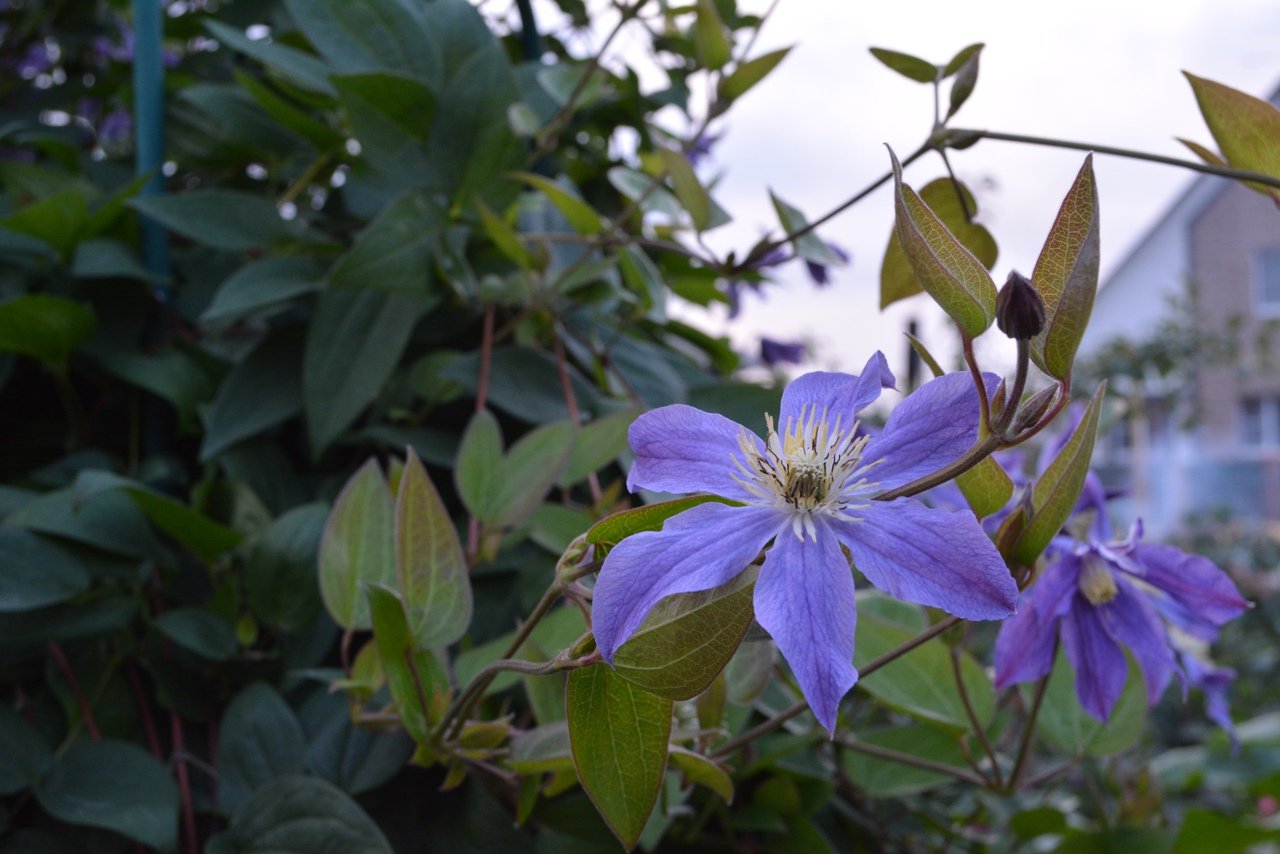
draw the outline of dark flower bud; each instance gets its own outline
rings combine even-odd
[[[1021,432],[1036,424],[1049,408],[1058,393],[1056,385],[1042,390],[1023,403],[1017,415],[1013,425],[1015,433]]]
[[[1028,279],[1015,271],[1010,275],[998,294],[996,304],[996,322],[999,329],[1011,339],[1026,340],[1035,337],[1043,329],[1045,318],[1043,300]]]

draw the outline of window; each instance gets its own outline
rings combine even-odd
[[[1245,397],[1241,402],[1239,413],[1239,432],[1241,443],[1251,446],[1280,446],[1280,396]]]
[[[1255,260],[1255,291],[1254,296],[1257,308],[1270,312],[1280,313],[1280,247],[1260,251]]]

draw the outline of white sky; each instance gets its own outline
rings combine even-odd
[[[1159,3],[1118,0],[1071,0],[1067,2],[929,2],[859,3],[846,0],[782,0],[759,40],[755,54],[794,43],[795,49],[770,77],[736,104],[718,129],[728,131],[703,175],[722,175],[713,195],[738,220],[712,233],[709,242],[719,250],[748,248],[764,230],[778,230],[767,193],[770,187],[813,219],[886,171],[885,141],[905,156],[928,134],[932,119],[931,89],[885,69],[866,51],[869,46],[889,47],[943,63],[969,42],[985,41],[977,89],[951,125],[1108,144],[1189,158],[1175,135],[1211,143],[1181,69],[1264,97],[1280,78],[1280,4],[1263,0],[1165,0]],[[934,317],[920,296],[880,314],[878,307],[879,266],[892,222],[891,196],[884,188],[819,232],[853,253],[853,265],[836,272],[835,284],[820,292],[811,287],[800,263],[782,269],[766,300],[750,298],[733,324],[699,310],[694,317],[701,326],[729,333],[745,352],[753,350],[760,334],[782,339],[805,339],[814,346],[813,367],[858,370],[872,349],[883,349],[896,370],[903,368],[905,343],[900,333],[908,316]],[[1002,250],[993,275],[999,285],[1012,267],[1029,274],[1058,205],[1084,158],[1081,152],[986,141],[950,156],[957,173],[978,196],[982,219]],[[1094,159],[1100,195],[1103,278],[1195,175],[1175,168],[1101,156]],[[918,188],[946,173],[935,154],[907,169],[907,182]],[[940,354],[952,352],[946,324],[933,319],[924,326],[926,341]],[[743,9],[764,10],[764,0],[742,0]],[[986,349],[1001,360],[1002,341]]]

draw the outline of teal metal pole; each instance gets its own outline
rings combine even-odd
[[[165,148],[164,110],[163,19],[162,0],[132,0],[135,41],[133,71],[135,125],[135,162],[137,174],[150,176],[140,193],[145,196],[162,194],[163,190],[162,168]],[[161,297],[166,296],[170,269],[169,243],[167,231],[159,224],[143,216],[141,220],[141,247],[144,264],[160,281]]]

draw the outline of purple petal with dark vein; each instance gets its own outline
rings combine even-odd
[[[643,414],[633,422],[628,432],[629,441],[636,456],[627,480],[628,489],[634,492],[639,488],[672,493],[707,492],[737,500],[751,500],[752,496],[732,475],[743,476],[733,461],[746,463],[738,440],[745,428],[730,419],[682,404],[659,407]],[[763,444],[756,435],[746,431],[757,448],[763,450]]]
[[[1127,646],[1133,654],[1143,673],[1146,685],[1148,705],[1154,705],[1167,687],[1177,668],[1176,660],[1169,645],[1167,632],[1155,609],[1145,595],[1122,577],[1117,579],[1117,597],[1109,603],[1098,607],[1098,612],[1102,621],[1113,638]]]
[[[711,589],[727,582],[742,572],[786,522],[786,517],[772,507],[736,507],[712,503],[699,505],[668,520],[661,531],[636,533],[620,542],[605,559],[593,595],[593,631],[602,656],[609,662],[617,648],[633,634],[655,603],[667,595]]]
[[[1076,692],[1084,710],[1099,721],[1107,721],[1124,688],[1127,677],[1127,660],[1121,647],[1106,630],[1095,607],[1088,602],[1082,594],[1073,597],[1071,611],[1062,623],[1062,639],[1067,656],[1076,671]]]
[[[819,526],[817,542],[784,535],[774,543],[758,576],[754,596],[756,618],[774,639],[791,668],[817,720],[832,733],[835,729],[839,703],[858,678],[853,663],[856,615],[852,573],[835,537]]]
[[[1129,555],[1143,571],[1141,579],[1167,594],[1194,618],[1214,626],[1219,626],[1241,614],[1250,607],[1226,573],[1205,557],[1186,553],[1170,546],[1138,544]]]
[[[1070,608],[1073,595],[1076,591],[1079,573],[1079,560],[1072,555],[1049,565],[1029,589],[1023,592],[1019,601],[1017,613],[1001,625],[995,648],[996,688],[1003,688],[1013,684],[1038,680],[1052,670],[1057,644],[1059,621]]]
[[[893,388],[896,381],[882,353],[877,350],[868,361],[859,375],[827,372],[813,372],[802,375],[789,383],[783,393],[779,416],[779,433],[790,420],[800,418],[813,406],[820,412],[827,410],[829,423],[834,423],[836,416],[843,416],[842,425],[846,427],[852,423],[855,415],[878,398],[883,388]]]
[[[968,373],[953,373],[931,380],[903,400],[892,412],[880,434],[872,438],[863,455],[865,462],[880,461],[867,475],[883,490],[903,485],[945,467],[971,448],[977,439],[980,407],[977,391]],[[993,374],[985,374],[989,395],[999,383],[999,378]]]
[[[1004,561],[973,515],[967,511],[954,512],[926,507],[913,499],[900,499],[890,502],[872,502],[870,507],[856,511],[858,522],[831,522],[831,527],[853,555],[855,564],[873,585],[903,600],[940,608],[965,619],[1002,619],[1014,613],[1019,591]]]

